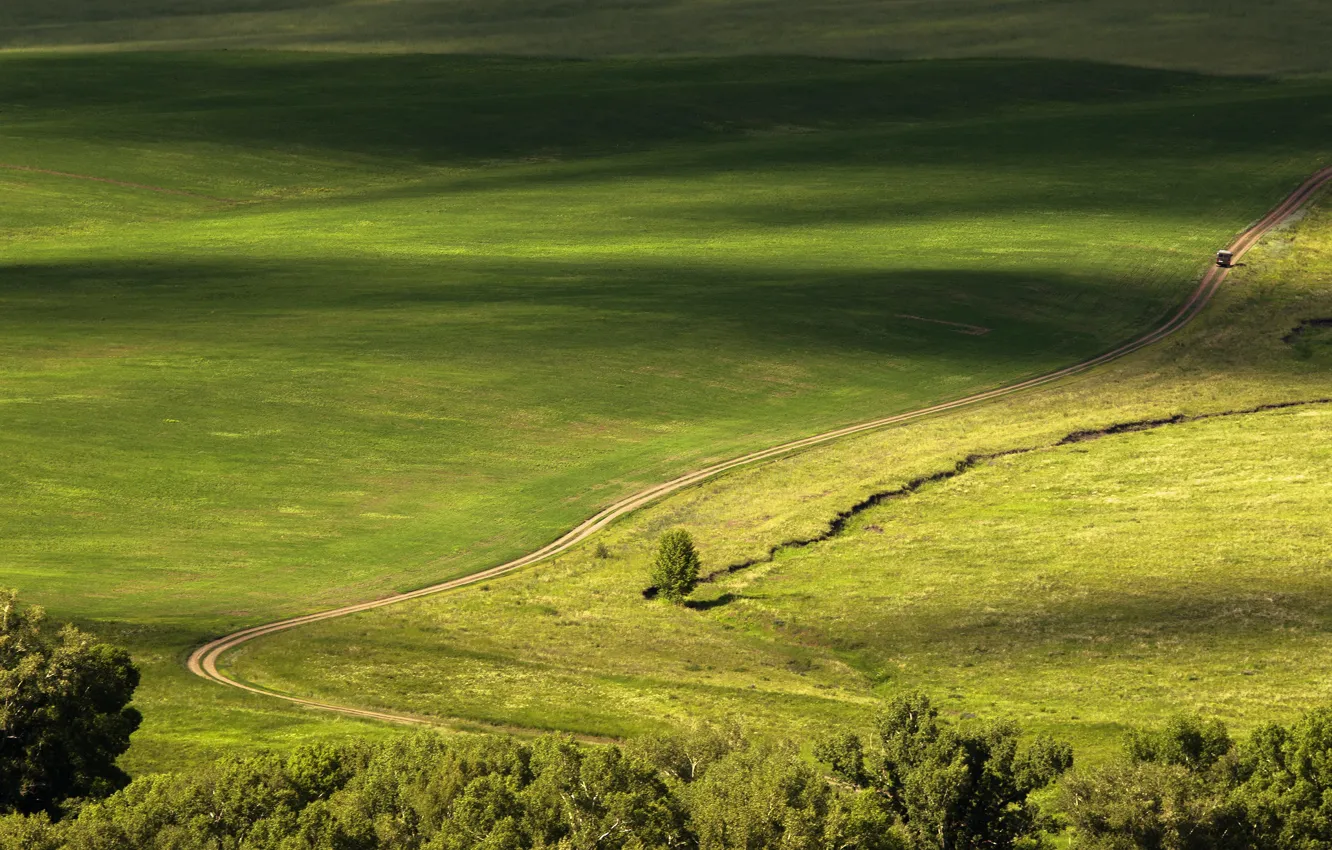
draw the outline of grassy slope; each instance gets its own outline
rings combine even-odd
[[[959,121],[970,101],[1046,95],[1042,66],[1019,66],[999,87],[986,83],[993,66],[916,67],[811,65],[787,71],[808,87],[795,102],[760,62],[749,86],[712,84],[713,69],[686,64],[655,72],[665,94],[644,101],[641,65],[622,65],[597,99],[584,84],[598,72],[583,65],[490,67],[450,60],[370,60],[378,79],[394,80],[390,102],[359,60],[18,60],[9,79],[27,120],[7,127],[10,159],[242,199],[234,206],[22,172],[6,173],[14,238],[6,248],[4,329],[13,484],[7,517],[17,581],[65,596],[64,609],[84,617],[119,618],[127,595],[146,618],[212,629],[440,578],[525,550],[619,493],[710,457],[953,395],[1101,350],[1157,316],[1188,287],[1200,256],[1321,160],[1323,118],[1294,116],[1304,87],[1193,85],[1186,102],[1238,99],[1295,128],[1294,140],[1237,137],[1218,146],[1208,115],[1179,124],[1180,101],[1153,93],[1177,78],[1081,68],[1112,102],[1027,109],[1010,104]],[[884,97],[878,114],[847,117],[846,101],[826,101],[850,79],[869,89],[923,82],[972,90],[954,103]],[[520,84],[529,90],[498,115],[476,117],[471,103]],[[481,88],[460,104],[432,94],[438,86],[481,74]],[[336,154],[302,147],[334,121],[349,127]],[[973,322],[996,330],[976,338],[898,314]],[[483,155],[529,156],[539,149],[555,162],[476,165]],[[1110,89],[1146,87],[1146,102],[1116,103]],[[700,126],[713,113],[738,117],[719,131]],[[759,132],[798,121],[822,132]],[[585,128],[564,116],[586,99]],[[286,90],[258,86],[281,72]],[[323,100],[299,99],[318,80]],[[114,75],[117,91],[87,88]],[[71,466],[71,444],[91,457]],[[495,133],[516,125],[532,137]]]
[[[197,198],[25,172],[0,171],[7,239],[0,264],[0,451],[14,460],[3,469],[4,580],[53,609],[132,643],[149,668],[142,761],[178,758],[183,746],[309,733],[295,714],[186,680],[175,664],[183,649],[212,633],[458,574],[529,549],[621,493],[712,458],[1037,372],[1104,348],[1153,320],[1189,287],[1203,256],[1327,157],[1326,83],[1231,81],[1076,64],[963,62],[915,65],[777,60],[570,63],[436,58],[195,54],[3,57],[4,160],[193,192]],[[977,338],[900,314],[967,322],[994,328]]]
[[[1322,0],[1084,0],[1069,3],[1052,0],[948,0],[605,0],[386,0],[374,3],[357,0],[8,0],[0,10],[0,46],[18,47],[62,45],[346,48],[486,53],[596,56],[638,54],[793,54],[892,59],[979,56],[1032,56],[1087,59],[1142,65],[1242,73],[1329,70],[1332,14]]]
[[[731,476],[681,495],[616,526],[604,537],[615,557],[596,561],[589,546],[547,565],[437,598],[287,633],[238,652],[231,667],[253,681],[345,702],[591,732],[627,734],[698,716],[740,717],[765,728],[816,733],[831,721],[858,722],[876,698],[901,687],[922,687],[960,713],[1007,717],[1071,738],[1091,757],[1112,745],[1117,730],[1180,710],[1203,710],[1242,727],[1326,701],[1332,649],[1332,599],[1326,579],[1327,466],[1332,453],[1332,405],[1176,425],[1006,458],[859,515],[844,534],[700,589],[704,610],[682,610],[640,599],[652,539],[664,528],[684,525],[698,536],[709,569],[737,563],[777,541],[815,534],[835,511],[976,452],[1049,445],[1071,431],[1130,420],[1332,396],[1332,344],[1325,330],[1292,347],[1281,338],[1302,319],[1332,316],[1332,212],[1325,207],[1294,234],[1275,236],[1253,254],[1203,320],[1169,342],[1067,384],[970,411],[850,440]]]

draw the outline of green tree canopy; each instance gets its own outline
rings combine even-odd
[[[1129,735],[1123,759],[1099,769],[1075,774],[1064,785],[1064,805],[1079,832],[1080,842],[1090,848],[1166,850],[1310,850],[1332,846],[1332,709],[1314,709],[1292,725],[1267,724],[1256,729],[1246,742],[1236,744],[1221,723],[1192,717],[1173,718],[1161,729],[1134,732]]]
[[[861,800],[862,807],[875,804],[901,844],[912,850],[951,850],[955,848],[1011,848],[1032,845],[1049,824],[1029,795],[1047,786],[1072,766],[1071,746],[1042,737],[1021,747],[1017,727],[1003,722],[954,726],[942,720],[926,695],[910,694],[895,698],[878,717],[876,739],[870,748],[856,735],[842,735],[816,745],[815,756],[831,765],[835,774],[855,787],[875,792]]]
[[[44,812],[57,815],[61,802],[69,798],[104,796],[128,784],[128,777],[114,762],[128,748],[130,736],[139,726],[142,716],[129,705],[140,676],[126,651],[98,642],[70,625],[53,635],[43,629],[44,612],[38,607],[21,608],[15,591],[0,592],[0,812]]]
[[[491,736],[459,738],[428,731],[375,744],[349,743],[298,748],[289,754],[225,758],[180,776],[144,776],[106,799],[86,802],[66,816],[0,814],[0,850],[490,850],[695,848],[699,850],[975,850],[1049,847],[1043,828],[1054,825],[1029,799],[1070,767],[1069,747],[1042,738],[1023,744],[1011,724],[947,722],[922,695],[906,695],[886,707],[872,736],[841,735],[815,748],[839,777],[832,782],[802,758],[797,743],[747,738],[737,728],[699,726],[686,735],[657,735],[619,746],[584,746],[554,735],[530,742]],[[1263,725],[1244,743],[1233,742],[1222,725],[1182,717],[1157,730],[1133,733],[1120,761],[1065,778],[1064,810],[1079,830],[1075,846],[1092,850],[1320,850],[1332,844],[1332,710],[1319,710],[1288,726]]]
[[[652,569],[651,580],[661,597],[679,605],[693,589],[699,578],[700,561],[690,534],[681,528],[664,533],[660,539]]]
[[[1126,738],[1123,758],[1101,768],[1074,773],[1066,779],[1062,790],[1064,806],[1079,833],[1079,841],[1091,848],[1158,848],[1162,850],[1237,850],[1253,846],[1241,809],[1232,798],[1237,784],[1235,745],[1224,725],[1191,716],[1178,716],[1158,729],[1132,730]]]

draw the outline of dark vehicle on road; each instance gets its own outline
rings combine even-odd
[[[1228,268],[1233,265],[1234,253],[1228,250],[1222,250],[1217,253],[1216,259],[1216,263],[1218,267]]]

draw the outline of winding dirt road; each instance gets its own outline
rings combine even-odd
[[[727,471],[852,435],[1007,396],[1082,372],[1117,359],[1167,338],[1196,317],[1207,305],[1230,271],[1213,265],[1178,311],[1158,328],[1114,350],[1054,372],[956,400],[823,433],[756,452],[686,474],[627,497],[611,505],[546,546],[515,560],[460,578],[384,598],[249,628],[211,641],[196,649],[188,658],[188,670],[206,679],[253,693],[279,698],[298,705],[354,716],[400,723],[432,725],[440,721],[328,703],[274,692],[229,677],[217,669],[221,655],[259,637],[313,623],[388,606],[480,582],[547,559],[582,542],[617,519],[663,497]],[[1262,219],[1241,234],[1230,248],[1237,263],[1262,237],[1306,204],[1320,188],[1332,181],[1332,166],[1311,177]]]

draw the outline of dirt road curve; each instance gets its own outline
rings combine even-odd
[[[667,495],[729,470],[851,435],[987,401],[1046,384],[1115,360],[1166,338],[1185,325],[1202,311],[1228,274],[1228,269],[1213,266],[1178,311],[1157,329],[1110,352],[1048,374],[956,400],[847,427],[772,447],[692,472],[627,497],[611,505],[546,546],[518,559],[454,580],[368,602],[249,628],[211,641],[195,650],[188,659],[188,670],[204,678],[253,693],[272,696],[304,706],[355,716],[401,723],[432,724],[436,720],[349,707],[276,693],[228,677],[217,669],[218,659],[225,653],[257,638],[303,625],[391,605],[479,582],[538,562],[573,547],[617,519]],[[1320,188],[1332,181],[1332,166],[1311,177],[1277,207],[1239,236],[1231,247],[1237,261],[1267,233],[1303,206]]]

